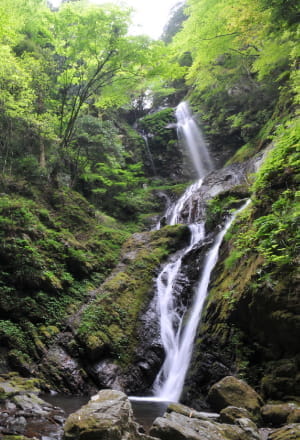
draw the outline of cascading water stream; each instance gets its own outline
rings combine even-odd
[[[156,378],[154,385],[154,391],[156,396],[166,400],[176,400],[168,396],[169,384],[173,383],[173,379],[177,380],[177,374],[174,374],[174,367],[176,364],[176,370],[181,369],[181,348],[180,338],[182,330],[184,315],[181,310],[177,310],[176,298],[174,296],[174,290],[176,279],[180,271],[183,257],[191,251],[195,244],[199,243],[204,237],[204,223],[190,225],[189,227],[191,234],[190,244],[182,251],[179,254],[175,260],[168,263],[160,273],[156,281],[157,291],[158,310],[160,315],[160,323],[161,337],[166,355],[162,368]],[[164,391],[165,385],[167,386],[167,392]]]
[[[249,200],[238,210],[232,215],[216,238],[213,245],[209,251],[204,262],[203,270],[198,284],[195,290],[194,300],[185,326],[182,330],[182,325],[185,315],[179,316],[176,311],[176,307],[173,307],[174,299],[171,293],[175,278],[179,271],[177,267],[181,262],[184,255],[188,254],[194,245],[204,238],[204,225],[190,225],[192,236],[191,243],[184,253],[176,262],[172,267],[172,263],[167,264],[158,277],[157,285],[158,289],[158,300],[160,315],[161,331],[161,335],[166,354],[164,363],[156,379],[154,386],[155,396],[163,400],[175,402],[179,400],[190,361],[195,338],[207,292],[211,274],[214,267],[217,261],[218,252],[224,236],[234,220],[237,214],[249,204]],[[161,280],[166,272],[172,276],[165,285]],[[201,231],[194,233],[196,226],[200,226]]]
[[[154,396],[147,398],[132,398],[137,400],[154,401],[179,401],[192,353],[195,337],[208,289],[209,282],[212,271],[217,261],[218,252],[224,236],[240,210],[245,207],[241,207],[228,221],[216,237],[212,246],[206,256],[201,276],[195,289],[193,303],[188,311],[178,300],[178,292],[176,295],[176,284],[180,278],[183,259],[197,245],[205,239],[205,232],[204,223],[193,223],[189,224],[191,238],[188,246],[174,255],[161,271],[156,280],[156,291],[157,309],[160,322],[160,330],[161,338],[165,352],[165,359],[153,385]],[[176,112],[178,133],[188,148],[200,180],[189,186],[177,202],[169,206],[164,216],[166,223],[172,225],[183,223],[190,223],[193,216],[192,209],[192,198],[199,190],[202,184],[202,178],[214,168],[205,144],[201,131],[194,120],[187,104],[182,102],[177,108]],[[158,222],[156,229],[161,228]]]
[[[189,152],[199,179],[194,184],[190,185],[176,203],[170,205],[165,214],[166,223],[169,225],[174,225],[182,222],[181,213],[188,200],[191,199],[192,195],[198,191],[202,184],[202,178],[214,169],[213,163],[210,156],[204,137],[199,127],[195,121],[188,105],[186,102],[181,102],[176,109],[175,114],[177,121],[177,129],[178,137],[183,140],[183,142]],[[154,229],[160,229],[161,225],[160,220]]]

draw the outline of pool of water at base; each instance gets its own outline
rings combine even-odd
[[[165,401],[148,398],[141,398],[129,397],[133,410],[135,420],[142,426],[148,434],[148,432],[152,425],[154,420],[158,417],[162,416],[165,412],[169,403]]]
[[[76,396],[63,394],[57,393],[59,394],[45,394],[41,395],[41,398],[47,402],[64,410],[64,411],[66,415],[67,416],[76,411],[82,406],[86,404],[90,399],[90,397],[88,396]]]

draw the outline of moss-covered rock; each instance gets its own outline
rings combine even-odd
[[[268,404],[262,407],[261,410],[262,417],[265,424],[277,427],[287,423],[289,416],[297,409],[297,405],[292,403],[284,403],[280,404]]]
[[[64,421],[64,414],[62,410],[47,403],[37,395],[41,390],[40,388],[45,386],[37,379],[25,379],[15,374],[4,375],[0,377],[0,435],[1,439],[6,438],[12,440],[27,440],[27,437],[32,438],[41,439],[47,436],[56,439],[60,438],[62,431],[62,425]]]
[[[273,149],[268,152],[268,156],[254,180],[251,190],[252,196],[252,203],[237,219],[227,234],[219,253],[219,260],[212,275],[209,294],[203,316],[190,371],[187,381],[186,395],[189,400],[201,392],[205,395],[209,384],[229,374],[233,374],[246,379],[252,385],[261,390],[264,396],[269,399],[284,400],[297,398],[300,392],[299,379],[298,335],[300,330],[298,286],[299,241],[296,224],[299,217],[297,197],[299,165],[296,152],[299,135],[299,124],[293,123],[282,137],[278,136]],[[222,214],[219,197],[211,205],[211,219]]]
[[[206,420],[215,420],[219,419],[220,415],[216,413],[206,412],[201,412],[182,404],[178,403],[170,403],[167,408],[167,413],[174,412],[189,417]]]
[[[222,423],[235,424],[237,420],[238,419],[242,418],[246,418],[252,420],[253,416],[247,409],[234,406],[227,406],[220,411],[220,420]]]
[[[258,420],[260,415],[260,407],[262,406],[263,402],[260,396],[246,383],[231,376],[227,376],[211,387],[208,396],[208,400],[213,409],[219,411],[228,406],[234,406],[244,408],[254,415]]]
[[[184,153],[177,139],[175,113],[174,108],[167,108],[151,113],[139,120],[139,124],[147,139],[149,151],[144,155],[147,156],[148,168],[152,169],[152,173],[156,171],[159,176],[168,178],[168,182],[173,181],[177,182],[185,178],[190,178],[191,176],[185,173],[185,169],[191,169],[191,167],[185,167],[183,163],[187,161],[184,158]]]
[[[300,423],[300,409],[299,407],[295,409],[289,414],[287,421],[290,424],[296,423]]]
[[[239,419],[239,424],[235,425],[224,424],[208,420],[201,420],[197,418],[189,417],[175,412],[171,412],[155,420],[151,429],[150,430],[150,435],[163,440],[200,440],[204,439],[211,440],[259,440],[260,438],[256,425],[248,419]]]
[[[77,338],[85,349],[88,358],[93,362],[99,360],[106,354],[117,360],[122,366],[128,366],[132,359],[133,354],[137,345],[137,339],[138,317],[145,306],[149,302],[153,288],[153,278],[159,266],[167,257],[169,253],[181,247],[188,238],[188,228],[181,226],[166,227],[161,230],[152,232],[135,234],[124,244],[121,257],[121,262],[96,292],[95,298],[81,313],[72,324],[75,329]]]
[[[268,440],[299,440],[300,436],[300,424],[290,424],[278,429],[274,431],[268,436]]]
[[[120,440],[126,438],[130,438],[134,440],[141,439],[145,437],[137,431],[138,425],[133,422],[133,415],[131,405],[126,395],[120,392],[113,390],[102,390],[90,400],[88,404],[69,416],[64,426],[64,440],[91,440],[95,439],[112,440]]]

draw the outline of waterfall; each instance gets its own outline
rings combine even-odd
[[[175,402],[179,400],[190,361],[195,338],[207,292],[211,274],[218,257],[218,252],[224,236],[234,220],[237,214],[249,204],[249,200],[238,210],[231,216],[217,236],[205,259],[202,273],[195,291],[194,298],[191,310],[185,310],[181,315],[176,307],[176,303],[174,293],[175,280],[180,270],[180,266],[184,255],[190,252],[194,245],[204,239],[204,224],[190,225],[191,235],[191,243],[179,256],[176,261],[168,263],[162,270],[157,279],[158,308],[160,316],[160,320],[161,336],[166,355],[165,360],[161,369],[158,374],[154,384],[154,390],[155,396],[163,400]],[[184,329],[182,325],[188,311],[189,312]]]
[[[183,321],[185,314],[180,308],[174,294],[175,290],[175,283],[180,271],[183,257],[189,253],[195,244],[199,243],[204,237],[204,223],[189,226],[191,237],[188,247],[181,251],[175,260],[168,263],[160,273],[156,281],[157,293],[158,310],[160,318],[160,329],[162,342],[164,347],[166,356],[163,365],[156,378],[154,385],[154,391],[156,396],[164,400],[177,401],[179,397],[182,388],[185,375],[182,370],[182,362],[186,363],[186,359],[182,359],[181,340]],[[179,396],[177,390],[179,386]],[[188,368],[184,368],[184,372]]]
[[[208,172],[213,170],[214,167],[207,148],[202,132],[194,119],[190,109],[186,102],[181,102],[178,106],[175,113],[177,121],[177,125],[178,137],[183,140],[183,142],[186,146],[189,152],[199,178],[205,176]]]
[[[172,225],[178,224],[182,222],[182,218],[181,216],[183,209],[188,201],[191,200],[193,194],[195,194],[200,188],[202,184],[202,179],[200,179],[188,187],[184,193],[175,204],[171,205],[169,208],[166,212],[165,216],[167,221],[167,224]],[[192,217],[191,216],[191,206],[189,206],[189,214],[188,218]]]
[[[165,351],[165,360],[155,380],[153,387],[154,396],[147,398],[132,398],[139,400],[162,401],[178,401],[180,397],[191,358],[195,338],[207,292],[212,271],[217,261],[219,249],[224,236],[237,215],[248,203],[233,214],[222,229],[217,235],[211,247],[208,251],[203,265],[203,269],[195,288],[192,305],[188,308],[180,302],[177,283],[180,279],[182,271],[182,264],[186,255],[190,253],[195,246],[200,245],[205,238],[205,228],[204,223],[191,223],[191,219],[196,217],[193,214],[193,196],[200,190],[202,183],[202,178],[213,169],[213,163],[209,156],[202,133],[194,120],[187,104],[183,102],[177,108],[176,112],[178,132],[189,150],[196,169],[200,178],[196,182],[189,186],[177,202],[168,207],[164,216],[165,222],[170,225],[188,223],[191,237],[188,246],[174,254],[158,275],[156,282],[156,302],[159,319],[161,340]],[[156,230],[161,227],[160,222],[156,225]]]
[[[192,197],[192,195],[198,191],[202,184],[202,178],[215,168],[211,158],[203,135],[192,114],[191,110],[186,102],[181,102],[177,107],[175,113],[177,124],[176,124],[178,136],[183,142],[189,153],[199,178],[196,182],[187,188],[187,189],[177,202],[169,206],[164,216],[168,225],[173,225],[184,222],[181,215],[185,205]],[[160,229],[161,225],[161,221],[159,220],[154,229]],[[191,216],[190,214],[188,220]]]

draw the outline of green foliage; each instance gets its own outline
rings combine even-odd
[[[248,217],[233,241],[237,247],[237,252],[257,252],[263,257],[266,265],[270,264],[279,270],[287,266],[291,267],[296,263],[299,247],[298,223],[299,219],[299,191],[297,191],[299,174],[299,141],[300,137],[299,120],[295,119],[284,126],[278,127],[277,134],[274,138],[274,147],[269,151],[268,156],[257,174],[253,187],[254,194],[251,223]]]
[[[210,200],[207,205],[206,212],[206,229],[211,230],[215,228],[223,222],[231,211],[233,211],[238,207],[248,194],[248,189],[245,185],[245,187],[235,187],[232,191],[222,193]]]
[[[147,132],[153,135],[160,136],[164,134],[167,125],[171,123],[171,122],[175,122],[174,109],[172,108],[167,108],[162,110],[146,116],[142,118],[140,122],[141,128]]]
[[[299,154],[300,132],[300,122],[298,117],[293,120],[289,121],[285,124],[278,127],[277,132],[274,138],[275,148],[269,152],[268,156],[262,166],[254,184],[253,190],[260,195],[261,190],[266,188],[271,191],[267,194],[273,194],[272,187],[274,178],[279,176],[279,180],[286,180],[287,184],[296,184],[299,173]]]
[[[242,160],[252,155],[262,147],[262,141],[267,142],[266,127],[268,125],[268,136],[272,135],[276,126],[294,112],[294,104],[299,101],[299,72],[296,67],[299,56],[299,29],[296,18],[300,11],[296,5],[287,5],[287,9],[281,16],[282,2],[267,2],[263,0],[240,1],[208,0],[200,1],[188,0],[186,10],[188,18],[183,24],[183,28],[173,39],[172,47],[179,59],[185,52],[190,52],[193,62],[187,71],[186,80],[190,87],[189,98],[194,107],[200,114],[205,126],[206,134],[211,142],[213,148],[223,150],[227,148],[233,151],[247,144],[243,151],[235,160]]]
[[[25,337],[20,326],[11,322],[12,321],[6,320],[1,320],[0,323],[0,338],[2,342],[2,344],[7,344],[11,347],[17,347],[21,349],[25,349],[26,351],[26,342]]]
[[[238,235],[236,239],[236,244],[241,252],[255,250],[263,256],[266,264],[271,263],[279,267],[295,263],[299,247],[299,235],[297,235],[297,224],[299,220],[299,207],[295,202],[295,195],[289,190],[285,190],[275,203],[271,204],[271,212],[267,215],[263,215],[254,220],[252,226],[245,232]]]
[[[57,12],[49,10],[42,0],[17,0],[12,7],[7,0],[0,0],[1,21],[0,36],[0,56],[7,61],[0,66],[0,170],[4,173],[22,173],[28,180],[35,180],[50,175],[54,181],[64,180],[73,186],[77,185],[81,175],[94,172],[92,163],[109,163],[111,157],[116,158],[118,167],[125,168],[129,164],[138,162],[130,151],[125,152],[122,138],[124,134],[102,112],[107,112],[116,106],[130,108],[140,95],[160,89],[166,94],[168,88],[161,83],[164,76],[175,78],[179,71],[174,63],[171,70],[169,64],[170,56],[162,42],[152,41],[145,36],[127,36],[130,10],[112,5],[88,5],[86,1],[64,2]]]
[[[1,262],[0,269],[0,285],[2,294],[0,300],[0,313],[7,318],[1,322],[0,336],[2,345],[21,351],[25,355],[37,358],[41,344],[38,327],[53,325],[60,329],[64,319],[86,298],[88,291],[92,289],[105,278],[114,266],[119,256],[120,247],[128,235],[117,222],[104,215],[95,212],[82,196],[69,190],[55,190],[45,187],[39,191],[35,190],[35,201],[17,194],[1,195],[0,201],[1,244],[0,249]],[[41,338],[46,341],[45,331],[41,329]],[[10,180],[5,189],[9,190]]]
[[[224,261],[224,264],[226,269],[230,269],[235,266],[235,265],[240,259],[243,255],[244,252],[241,250],[232,250],[228,258]]]

